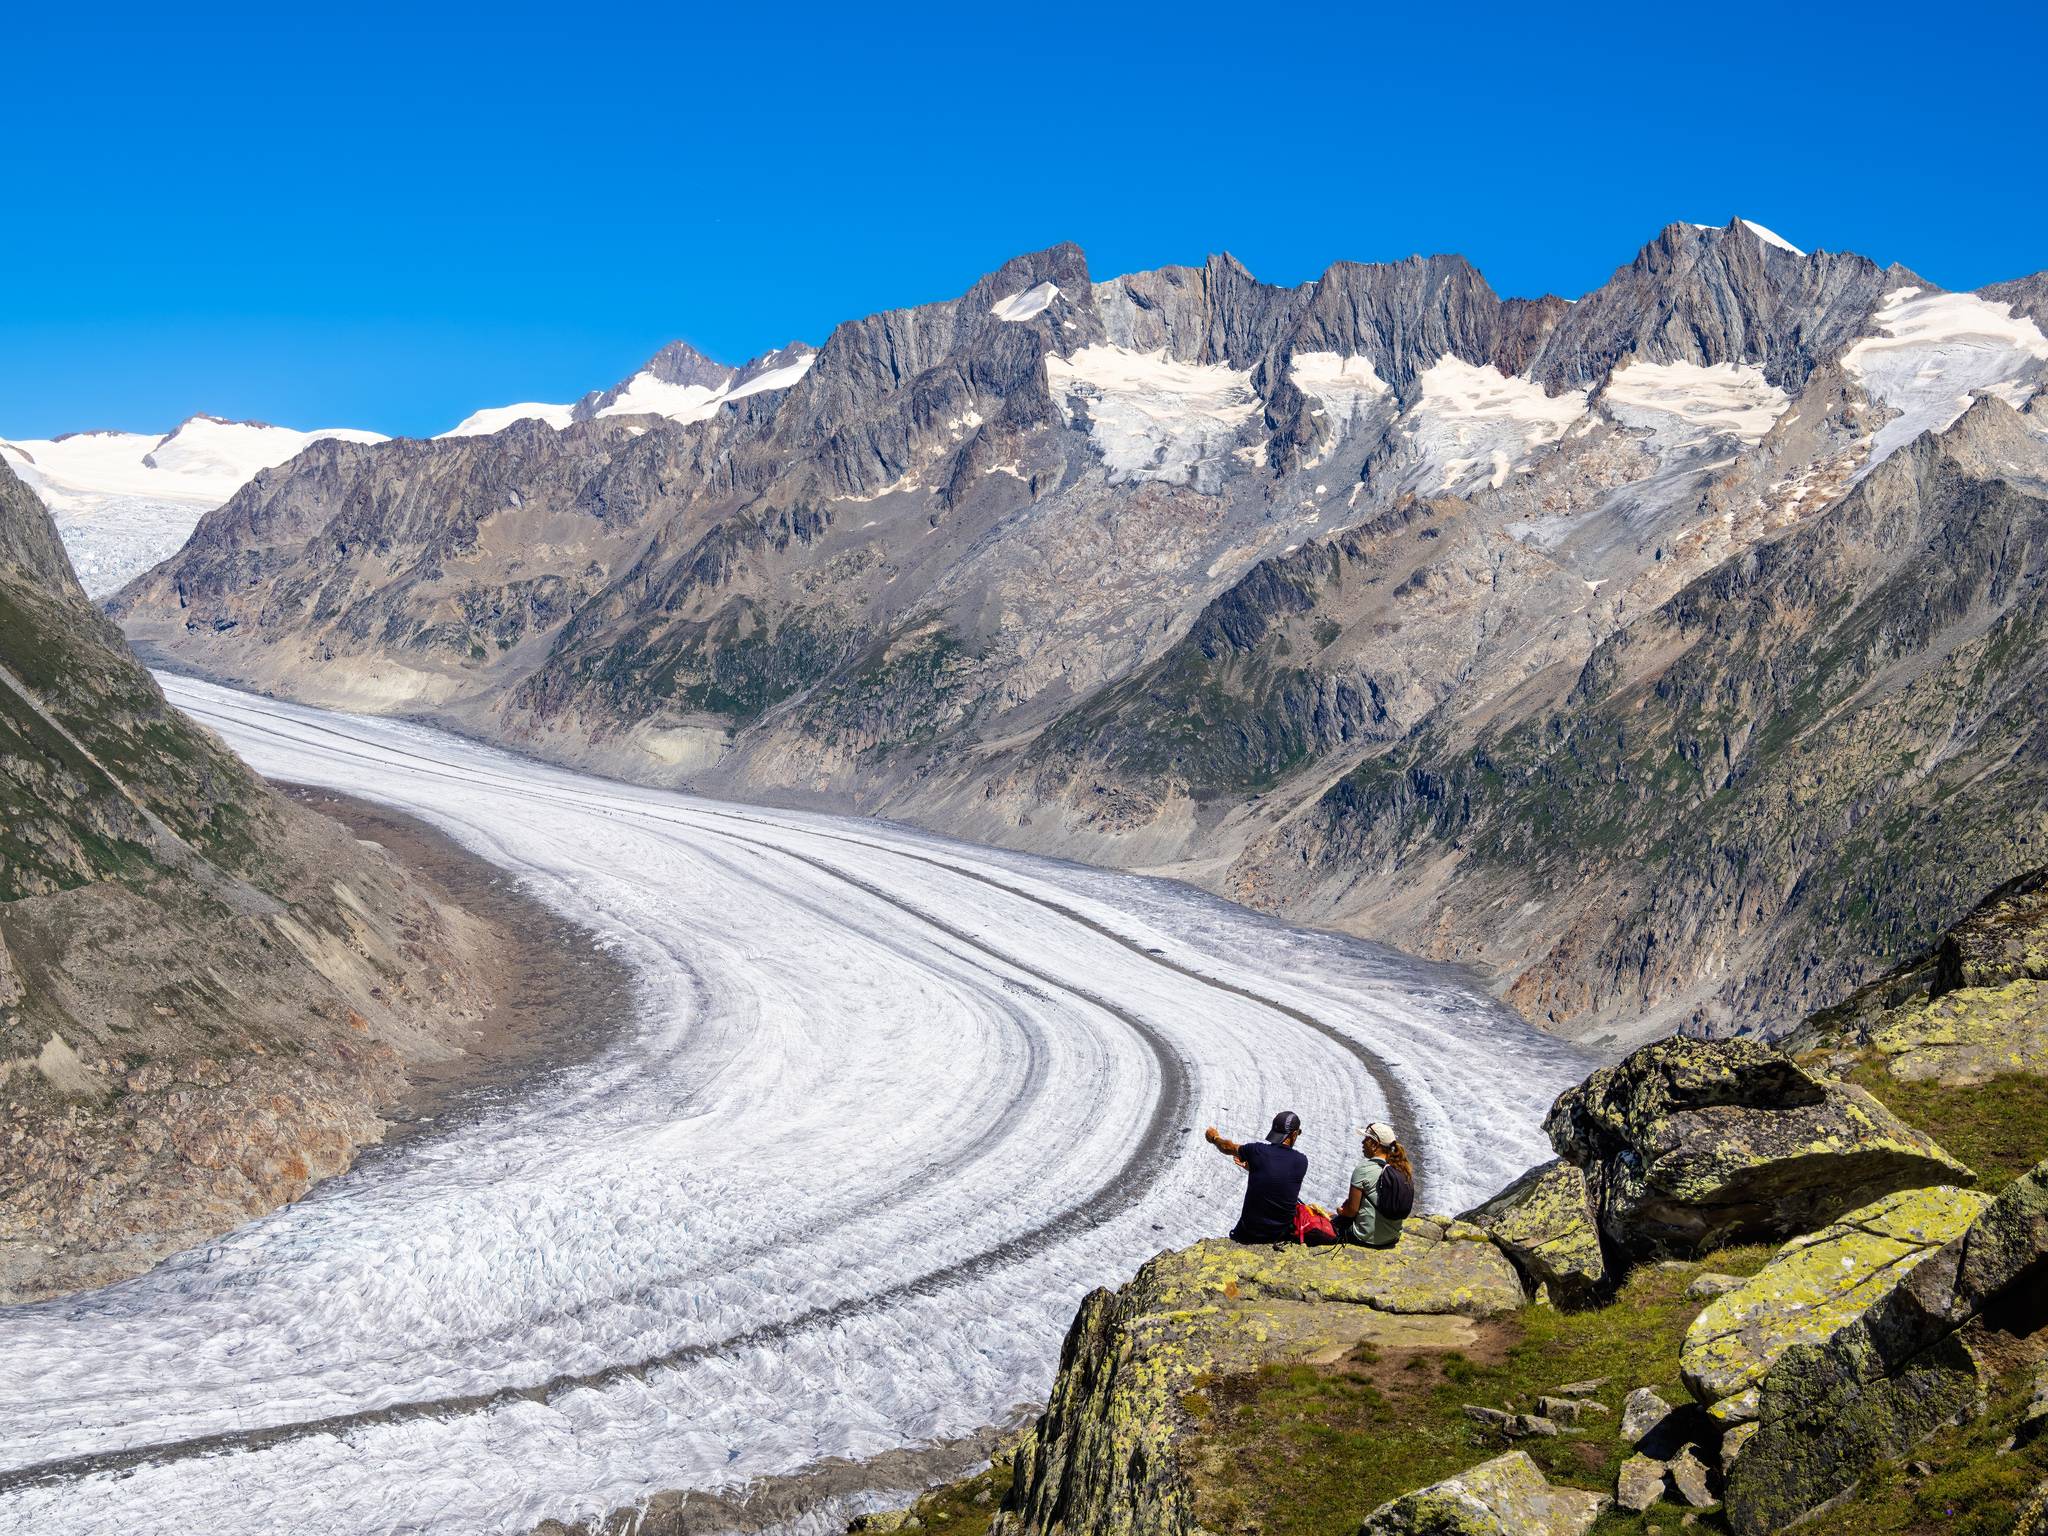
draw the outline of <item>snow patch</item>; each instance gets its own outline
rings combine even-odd
[[[1341,355],[1332,351],[1296,352],[1290,362],[1289,379],[1304,394],[1317,401],[1332,428],[1333,442],[1342,438],[1350,427],[1389,392],[1369,357]]]
[[[653,414],[685,424],[710,418],[726,403],[770,390],[786,389],[808,374],[817,354],[807,352],[795,361],[717,388],[696,384],[678,385],[662,381],[646,369],[633,376],[614,402],[596,413],[600,417]]]
[[[2048,374],[2048,338],[2030,318],[2012,313],[2010,305],[1965,293],[1932,293],[1911,285],[1889,293],[1874,318],[1881,334],[1861,338],[1842,355],[1845,371],[1873,397],[1900,413],[1876,432],[1866,468],[1875,465],[1924,432],[1947,430],[1968,408],[1977,392],[1992,393],[2019,409],[2037,393]]]
[[[1000,301],[991,307],[990,313],[1000,321],[1015,323],[1031,319],[1046,310],[1059,295],[1057,284],[1047,281]]]
[[[1586,413],[1589,391],[1569,392],[1553,397],[1532,381],[1446,355],[1420,375],[1421,399],[1410,414],[1409,435],[1421,462],[1415,485],[1427,494],[1499,486],[1537,450],[1554,443]]]
[[[1761,369],[1752,365],[1728,363],[1702,366],[1691,362],[1653,363],[1636,360],[1615,372],[1608,381],[1603,401],[1611,414],[1624,425],[1650,430],[1659,437],[1679,443],[1726,436],[1754,446],[1791,404],[1787,394],[1766,381]]]
[[[445,438],[492,435],[522,420],[537,420],[558,431],[572,423],[573,405],[532,402],[522,402],[511,405],[481,409],[464,418],[457,426],[438,436]]]
[[[1261,403],[1246,373],[1222,365],[1181,362],[1170,357],[1164,348],[1148,354],[1110,345],[1091,345],[1066,358],[1047,356],[1045,363],[1048,385],[1070,425],[1085,411],[1091,440],[1103,460],[1111,481],[1156,480],[1213,490],[1217,467],[1243,426],[1258,412]]]
[[[1773,231],[1751,220],[1739,217],[1735,221],[1765,243],[1802,257],[1807,254],[1804,250],[1794,245]]]

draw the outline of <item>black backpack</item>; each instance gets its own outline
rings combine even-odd
[[[1409,1175],[1390,1163],[1384,1165],[1373,1189],[1373,1204],[1379,1214],[1391,1220],[1399,1220],[1408,1216],[1414,1209],[1414,1187]]]

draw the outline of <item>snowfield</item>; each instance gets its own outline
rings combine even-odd
[[[125,1284],[0,1315],[0,1529],[29,1531],[523,1532],[543,1517],[588,1517],[667,1487],[717,1487],[974,1430],[1045,1394],[1074,1305],[1090,1286],[1121,1282],[1153,1251],[1223,1231],[1234,1217],[1242,1176],[1198,1139],[1207,1122],[1252,1136],[1283,1106],[1303,1114],[1314,1197],[1337,1198],[1366,1118],[1391,1116],[1421,1151],[1421,1205],[1456,1212],[1546,1155],[1539,1117],[1586,1063],[1439,969],[1349,939],[1293,929],[1173,884],[961,845],[885,824],[731,806],[556,770],[406,723],[334,715],[167,677],[169,695],[269,775],[347,790],[419,813],[522,878],[543,901],[601,933],[638,975],[637,1025],[595,1060],[537,1083],[518,1099],[378,1153],[305,1199]]]
[[[1248,373],[1221,365],[1178,361],[1162,349],[1148,354],[1106,343],[1080,348],[1067,358],[1049,354],[1044,361],[1048,386],[1069,424],[1082,415],[1112,483],[1146,480],[1213,488],[1215,472],[1240,430],[1262,407]]]
[[[381,442],[381,435],[349,428],[305,432],[266,424],[193,416],[165,435],[90,430],[42,440],[0,440],[0,457],[40,498],[50,511],[87,593],[94,596],[108,594],[178,550],[205,512],[222,504],[260,471],[284,463],[317,439]]]

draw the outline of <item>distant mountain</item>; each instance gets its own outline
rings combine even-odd
[[[686,343],[675,340],[659,351],[637,372],[608,389],[592,392],[573,404],[526,403],[477,411],[442,437],[492,435],[519,421],[534,420],[556,429],[605,416],[652,415],[683,423],[706,419],[727,402],[792,385],[807,372],[815,356],[815,350],[797,341],[736,369],[711,361]]]
[[[1097,282],[1072,245],[1016,258],[955,300],[842,323],[819,350],[729,374],[681,347],[550,427],[427,444],[319,444],[206,519],[180,555],[124,592],[115,607],[136,637],[212,674],[332,705],[424,711],[496,740],[633,777],[880,812],[986,840],[1178,873],[1234,895],[1478,966],[1528,1014],[1572,1034],[1774,1027],[1857,981],[1875,958],[1923,944],[1978,891],[2040,860],[2043,745],[2014,711],[2039,700],[2033,633],[2048,356],[2042,278],[1959,295],[1853,254],[1803,250],[1741,218],[1718,228],[1674,223],[1580,301],[1502,298],[1459,256],[1337,266],[1298,288],[1262,284],[1231,257]]]
[[[77,432],[46,440],[0,440],[0,460],[34,490],[57,519],[88,592],[107,593],[176,550],[203,512],[224,502],[260,471],[286,462],[311,441],[334,439],[360,443],[383,441],[379,434],[344,428],[305,432],[265,424],[194,415],[164,435],[100,431]]]

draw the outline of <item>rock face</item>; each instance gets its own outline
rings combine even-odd
[[[1360,1527],[1360,1536],[1583,1536],[1610,1502],[1595,1492],[1552,1486],[1525,1453],[1517,1451],[1482,1464],[1456,1476],[1403,1496],[1376,1510]]]
[[[384,856],[263,785],[210,736],[176,713],[77,585],[40,503],[0,464],[0,1094],[6,1099],[10,1140],[0,1164],[0,1305],[119,1278],[299,1195],[382,1131],[375,1108],[400,1089],[408,1060],[445,1058],[483,1008],[482,935],[463,914],[442,908]]]
[[[1897,1192],[1847,1214],[1818,1231],[1792,1240],[1754,1277],[1708,1303],[1689,1329],[1679,1363],[1688,1388],[1726,1422],[1754,1417],[1757,1384],[1787,1348],[1823,1341],[1875,1304],[1914,1269],[1966,1229],[1990,1201],[1989,1196],[1945,1186]]]
[[[1099,1290],[1086,1297],[1070,1330],[1048,1407],[1016,1455],[1014,1484],[996,1523],[1009,1536],[1079,1536],[1083,1533],[1188,1532],[1192,1526],[1192,1493],[1176,1461],[1174,1445],[1188,1426],[1181,1399],[1203,1374],[1247,1370],[1267,1361],[1341,1353],[1366,1340],[1452,1348],[1473,1338],[1470,1321],[1520,1306],[1524,1298],[1513,1268],[1484,1235],[1464,1224],[1414,1217],[1393,1249],[1244,1247],[1220,1239],[1157,1257],[1118,1293]]]
[[[1896,1078],[1968,1086],[2005,1072],[2048,1073],[2048,869],[2035,870],[1997,889],[1923,957],[1892,972],[1807,1023],[1788,1044],[1798,1048],[1844,1044],[1876,1051]]]
[[[1645,1047],[1560,1096],[1545,1125],[1560,1157],[1583,1170],[1603,1235],[1621,1253],[1694,1255],[1721,1243],[1806,1232],[1880,1196],[1905,1188],[1970,1181],[1971,1172],[1857,1088],[1829,1080],[1754,1042],[1675,1038]]]
[[[1756,1026],[1866,980],[1870,956],[1924,943],[1980,888],[2036,863],[2017,828],[2048,806],[2038,698],[2048,456],[2031,403],[2048,369],[2033,285],[1977,299],[1851,255],[1795,252],[1738,220],[1719,230],[1674,223],[1581,302],[1504,300],[1460,257],[1338,265],[1298,288],[1262,284],[1231,258],[1097,282],[1071,245],[1017,257],[955,300],[841,324],[814,356],[731,371],[677,348],[559,432],[530,420],[484,438],[313,448],[206,519],[185,551],[118,599],[131,633],[195,668],[314,701],[431,714],[522,748],[644,779],[867,810],[1105,864],[1177,864],[1216,890],[1481,967],[1528,1016],[1568,1031]],[[701,420],[603,414],[667,392],[701,397]]]
[[[1512,1259],[1533,1293],[1541,1286],[1560,1305],[1579,1305],[1595,1300],[1607,1280],[1600,1235],[1583,1171],[1562,1159],[1540,1166],[1461,1218],[1484,1230]]]
[[[2048,1162],[2002,1190],[1961,1233],[1919,1263],[1887,1294],[1821,1341],[1788,1346],[1758,1387],[1757,1427],[1728,1473],[1728,1514],[1738,1536],[1765,1536],[1852,1485],[1880,1460],[1899,1456],[1941,1424],[1972,1409],[1982,1388],[1984,1363],[2048,1324]]]

